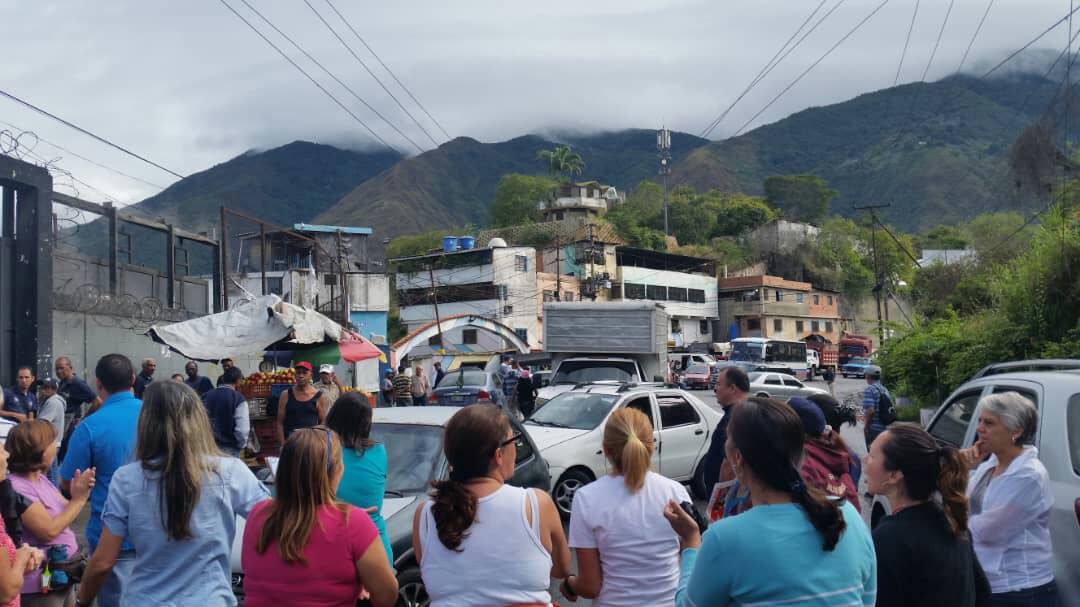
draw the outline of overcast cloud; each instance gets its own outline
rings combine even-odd
[[[371,2],[332,0],[342,13],[451,134],[493,142],[532,132],[660,127],[698,134],[731,102],[820,0],[548,0],[541,2],[486,0]],[[301,139],[358,147],[371,145],[374,139],[216,0],[110,0],[98,1],[0,0],[4,60],[0,64],[0,87],[184,174],[200,171],[251,148],[266,148]],[[892,85],[916,0],[892,0],[870,21],[754,123],[767,123],[808,107],[832,103]],[[248,0],[424,148],[433,146],[300,0]],[[846,0],[836,12],[737,106],[712,137],[728,137],[874,8],[881,0]],[[1063,0],[997,0],[967,64],[984,66],[1022,45],[1069,11]],[[0,97],[0,119],[92,159],[157,184],[167,185],[175,179]],[[101,191],[77,185],[84,198],[130,203],[157,192],[157,188],[120,176],[39,143],[35,150]],[[957,0],[928,78],[938,79],[955,71],[988,0]],[[923,0],[900,82],[920,79],[950,0]],[[256,24],[386,140],[403,151],[416,150],[270,30],[238,0],[226,0]],[[322,0],[310,0],[440,143],[446,139],[392,82]],[[1064,49],[1068,29],[1060,27],[1038,46]],[[828,0],[820,16],[839,0]]]

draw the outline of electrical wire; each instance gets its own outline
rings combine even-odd
[[[303,0],[304,2],[332,34],[353,57],[394,101],[398,106],[437,148],[438,143],[423,126],[413,115],[367,65],[344,39],[338,33],[314,6],[309,0]],[[340,18],[344,21],[344,17]]]
[[[151,160],[71,122],[45,110],[6,91],[0,90],[1,95],[25,107],[94,139],[106,145],[181,179],[186,177]]]
[[[331,0],[325,0],[331,8],[348,27],[356,37],[408,96],[415,103],[443,134],[447,139],[451,139],[452,137],[400,79],[396,75],[391,69],[380,57],[376,52],[338,10]]]
[[[738,129],[734,135],[736,136],[740,134],[751,124],[781,98],[792,88],[833,52],[855,33],[883,8],[891,1],[889,0],[884,0],[875,8],[835,44],[805,70],[782,90],[767,104]]]
[[[921,81],[925,81],[936,56],[938,50],[955,4],[955,0],[950,0],[944,19],[925,69],[922,75]]]
[[[894,81],[894,87],[898,83],[909,46],[911,38],[921,3],[921,0],[916,0],[913,14],[902,52]]]
[[[820,10],[828,0],[822,0],[810,14],[777,51],[774,55],[747,86],[726,109],[703,130],[699,136],[706,139],[732,110],[764,77],[780,56],[810,21]],[[832,9],[834,10],[846,0],[842,0]]]
[[[956,71],[957,74],[961,71],[972,48],[985,23],[990,12],[996,0],[989,0],[987,7],[963,55],[959,65]]]
[[[1072,9],[1067,15],[1052,25],[1032,40],[1019,49],[1015,51],[992,68],[981,76],[980,79],[985,79],[991,75],[1022,52],[1038,41],[1047,34],[1071,18],[1076,11],[1080,10],[1080,6]]]
[[[377,140],[390,150],[399,153],[398,149],[392,146],[343,103],[274,43],[247,19],[225,0],[219,0],[222,4],[270,46],[288,62],[299,71],[321,91],[365,129]]]

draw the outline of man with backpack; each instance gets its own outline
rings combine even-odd
[[[893,398],[886,387],[880,383],[881,373],[880,367],[874,366],[868,366],[865,372],[865,378],[868,385],[864,392],[862,402],[864,413],[864,430],[868,449],[873,440],[891,424],[896,421],[896,412]]]

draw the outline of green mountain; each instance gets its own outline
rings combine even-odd
[[[936,82],[911,84],[865,94],[839,104],[808,109],[735,138],[712,143],[692,152],[683,162],[674,164],[673,181],[703,189],[716,188],[762,195],[764,178],[773,175],[813,173],[827,180],[840,194],[832,203],[832,212],[850,216],[854,205],[886,203],[893,205],[881,213],[883,218],[909,231],[967,218],[982,211],[1030,207],[1038,201],[1018,192],[1008,161],[1010,147],[1022,130],[1045,113],[1060,83],[1030,74],[1015,74],[1003,79],[984,80],[959,75]]]
[[[220,205],[284,226],[307,220],[323,211],[358,184],[396,164],[402,157],[389,151],[361,152],[340,149],[332,146],[301,141],[262,152],[251,151],[179,181],[155,196],[145,199],[129,210],[155,218],[162,218],[191,230],[207,230],[218,226]]]
[[[529,135],[503,142],[487,144],[461,136],[435,149],[402,161],[392,168],[360,184],[330,208],[314,218],[315,223],[370,226],[383,238],[439,228],[469,224],[480,226],[487,224],[490,204],[498,180],[502,175],[512,172],[535,174],[544,170],[544,165],[535,158],[539,150],[552,148],[559,143],[570,144],[586,163],[584,177],[626,189],[657,174],[658,162],[655,147],[655,132],[646,130],[626,130],[592,135],[544,137]],[[703,139],[681,133],[673,133],[673,156],[677,161],[707,142]]]

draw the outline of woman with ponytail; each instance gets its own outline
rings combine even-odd
[[[928,607],[973,607],[987,604],[990,593],[989,584],[976,558],[967,532],[968,506],[965,492],[968,476],[967,466],[958,450],[939,447],[933,437],[917,425],[909,423],[894,423],[874,440],[865,459],[864,472],[870,493],[887,497],[892,508],[892,515],[882,520],[874,530],[873,537],[879,565],[877,606],[882,607],[917,605]]]
[[[655,446],[652,427],[646,415],[637,409],[623,408],[616,410],[608,419],[603,430],[602,449],[612,472],[577,491],[574,496],[569,527],[570,545],[576,550],[579,574],[566,577],[561,593],[571,601],[580,596],[594,600],[592,604],[597,607],[633,605],[674,606],[678,580],[678,538],[661,514],[668,501],[691,502],[688,491],[679,483],[649,470]]]
[[[432,607],[500,607],[513,606],[546,607],[551,604],[550,579],[566,577],[570,564],[570,556],[560,518],[553,501],[546,492],[509,486],[506,482],[514,475],[517,445],[522,436],[514,433],[507,415],[498,407],[487,403],[463,407],[450,418],[444,432],[443,450],[450,467],[449,478],[434,482],[430,500],[417,509],[413,524],[413,548]]]
[[[857,511],[846,501],[828,499],[821,490],[806,484],[799,473],[805,438],[802,421],[789,405],[770,399],[752,397],[733,409],[725,449],[739,482],[749,487],[755,506],[743,514],[717,521],[702,537],[694,520],[675,503],[670,501],[663,513],[681,539],[681,570],[677,606],[743,604],[874,605],[876,594],[876,560],[870,534]]]

